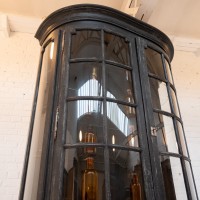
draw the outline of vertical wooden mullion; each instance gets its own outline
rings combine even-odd
[[[49,195],[49,199],[53,200],[57,200],[61,199],[62,195],[63,181],[63,175],[64,161],[65,151],[63,145],[65,142],[66,127],[67,107],[66,99],[67,95],[69,67],[70,44],[70,27],[67,28],[69,29],[65,29],[66,32],[64,33],[65,37],[62,44],[64,45],[63,48],[62,55],[60,55],[61,61],[60,65],[61,69],[60,86],[58,101],[59,111],[59,117],[57,131],[57,135],[55,139],[54,140],[54,150],[53,157],[51,183],[50,191]]]
[[[139,63],[139,69],[140,79],[142,94],[144,109],[146,128],[146,135],[148,143],[149,153],[150,158],[153,181],[153,185],[155,198],[156,200],[160,200],[160,199],[164,200],[166,199],[165,194],[164,184],[163,180],[161,167],[160,163],[159,154],[156,136],[152,134],[152,128],[155,126],[154,121],[153,114],[153,110],[151,102],[150,83],[149,84],[148,70],[147,70],[145,54],[144,50],[147,46],[147,44],[142,38],[138,38],[137,41],[137,48]]]
[[[107,109],[106,92],[106,72],[105,55],[104,38],[105,38],[104,33],[105,35],[103,28],[101,31],[101,39],[102,57],[102,70],[103,92],[102,90],[103,96],[103,129],[105,146],[104,151],[104,160],[105,178],[105,189],[106,193],[105,196],[106,200],[111,200],[110,183],[110,175],[109,150],[108,145],[107,120]]]
[[[132,68],[132,75],[133,79],[132,80],[132,86],[134,90],[134,97],[136,102],[135,102],[137,106],[136,108],[137,128],[138,130],[139,144],[142,149],[141,156],[140,154],[142,168],[143,170],[143,180],[145,193],[146,199],[151,199],[151,200],[155,199],[154,196],[153,185],[152,181],[151,168],[149,155],[149,151],[146,133],[146,128],[144,112],[143,107],[143,102],[141,94],[141,87],[139,77],[138,60],[141,59],[136,57],[141,55],[134,51],[136,48],[136,38],[133,38],[129,44],[130,54],[130,60]]]

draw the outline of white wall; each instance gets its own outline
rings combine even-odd
[[[19,191],[22,170],[29,124],[33,98],[36,77],[39,59],[39,55],[40,47],[38,42],[32,34],[18,33],[12,33],[9,38],[4,37],[0,31],[0,116],[0,200],[17,200]],[[200,62],[200,58],[191,52],[175,51],[175,56],[172,65],[172,70],[174,75],[175,83],[178,93],[178,97],[185,128],[188,144],[192,161],[194,173],[199,194],[200,194],[200,156],[198,152],[200,143]]]
[[[13,32],[9,38],[3,36],[2,32],[0,32],[0,102],[0,200],[17,200],[19,189],[22,170],[25,151],[31,111],[36,77],[39,60],[39,55],[40,47],[38,42],[32,34],[14,33]]]
[[[194,53],[190,52],[179,51],[175,51],[175,55],[172,64],[172,71],[174,76],[175,86],[177,90],[177,94],[184,126],[187,141],[189,149],[190,156],[192,161],[194,175],[196,180],[196,184],[198,191],[199,196],[200,194],[200,55],[195,55]]]

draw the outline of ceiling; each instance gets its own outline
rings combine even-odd
[[[3,12],[17,14],[34,17],[40,18],[44,18],[45,17],[54,11],[60,8],[71,5],[75,4],[86,3],[99,4],[115,8],[116,9],[120,10],[123,0],[0,0],[0,12]]]
[[[70,0],[10,0],[0,0],[0,30],[4,29],[5,30],[11,29],[11,31],[19,31],[24,32],[35,33],[38,27],[42,20],[52,12],[62,7],[68,6],[74,4],[82,3],[86,3],[99,4],[115,8],[133,16],[152,25],[156,27],[170,36],[172,40],[179,38],[184,38],[186,43],[195,46],[191,43],[198,43],[198,49],[200,45],[200,27],[198,24],[200,20],[200,0]],[[190,42],[192,37],[195,42]],[[8,23],[6,26],[6,22]]]

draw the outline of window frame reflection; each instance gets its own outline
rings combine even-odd
[[[134,199],[143,200],[145,199],[144,188],[143,175],[142,171],[141,156],[140,152],[129,150],[131,149],[125,149],[115,148],[116,149],[110,148],[109,147],[110,172],[111,194],[111,199],[114,200],[129,199]],[[130,157],[130,160],[125,157],[127,155]],[[134,160],[137,156],[136,164]],[[113,180],[116,176],[118,180]],[[121,172],[123,174],[120,176]],[[125,158],[123,159],[124,156]],[[117,187],[119,188],[114,188]]]

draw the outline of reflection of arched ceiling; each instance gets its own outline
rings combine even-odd
[[[100,31],[82,30],[76,32],[72,35],[71,54],[71,59],[82,58],[86,59],[89,58],[102,59],[101,36]],[[80,62],[78,63],[74,63],[70,65],[70,87],[86,89],[93,89],[92,83],[91,79],[94,78],[99,81],[99,85],[97,87],[99,91],[95,96],[101,95],[102,87],[102,62],[99,63],[95,62]],[[131,76],[129,72],[124,69],[110,65],[106,64],[106,79],[107,89],[114,97],[118,97],[118,99],[125,99],[128,97],[127,90],[132,91],[132,86],[128,85],[128,79],[131,83]],[[124,38],[105,32],[104,44],[105,50],[105,59],[124,64],[128,65],[130,61],[128,44]],[[86,87],[85,83],[89,81],[88,87]],[[89,94],[85,94],[87,96],[91,96]],[[85,85],[85,88],[82,86]]]

